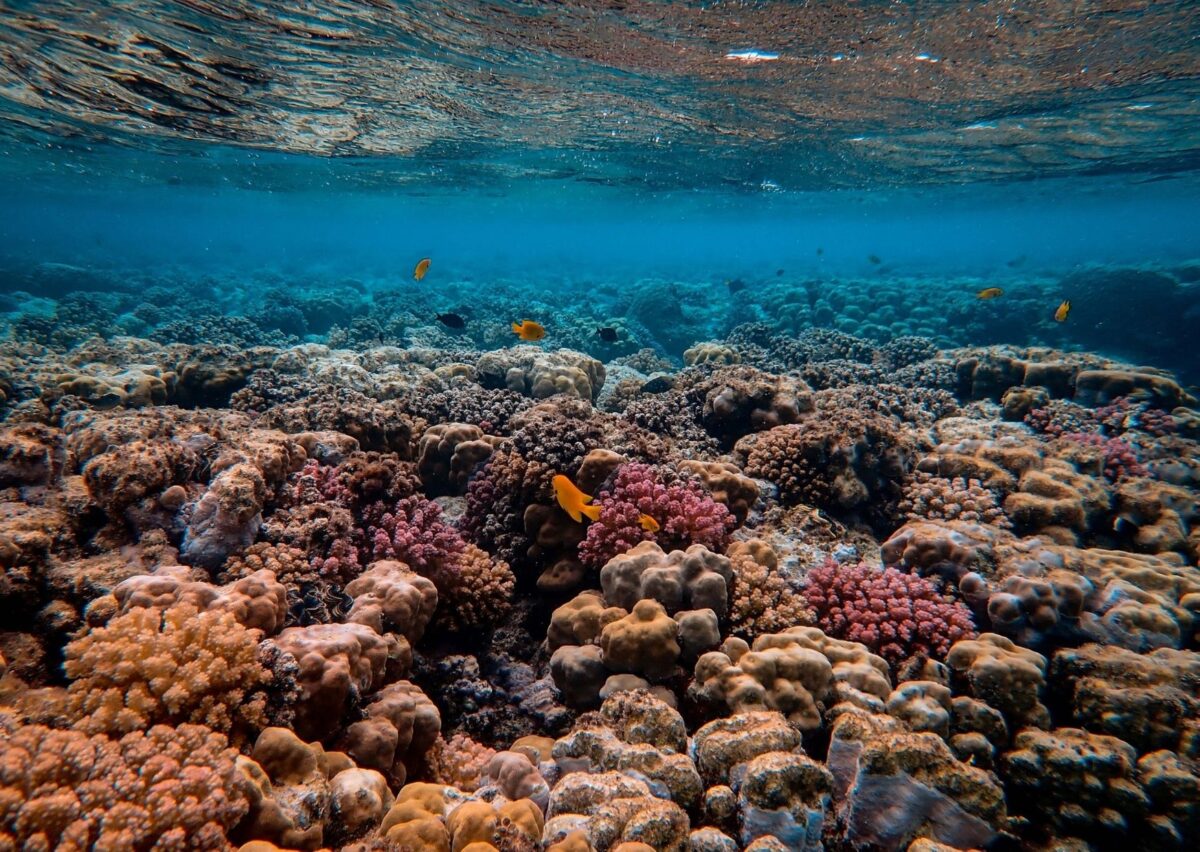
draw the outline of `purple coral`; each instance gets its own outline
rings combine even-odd
[[[697,482],[688,479],[672,485],[664,485],[652,466],[630,462],[619,469],[611,487],[602,491],[596,499],[601,511],[599,519],[589,525],[585,539],[579,547],[579,558],[584,564],[597,567],[643,541],[655,541],[667,551],[699,543],[719,553],[726,545],[735,522],[727,507],[711,498]],[[660,528],[654,532],[644,529],[639,522],[642,514],[653,518]]]
[[[404,562],[419,574],[430,577],[449,567],[463,553],[465,542],[457,530],[443,521],[440,506],[429,500],[415,495],[400,500],[389,510],[381,503],[367,508],[364,512],[368,525],[368,536],[374,560],[396,559]]]
[[[1130,478],[1149,476],[1148,470],[1140,463],[1134,450],[1129,444],[1118,438],[1106,438],[1092,433],[1067,433],[1062,438],[1087,446],[1096,447],[1102,451],[1105,477],[1114,483]]]
[[[945,600],[928,580],[893,568],[878,570],[864,564],[846,567],[830,559],[809,572],[803,592],[808,604],[817,615],[819,627],[831,636],[862,643],[894,666],[915,655],[922,654],[943,659],[955,641],[976,636],[970,612],[963,604]]]

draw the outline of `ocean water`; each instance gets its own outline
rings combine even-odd
[[[1200,845],[1200,621],[1200,5],[1192,2],[829,2],[245,0],[0,1],[0,848],[628,850],[847,849],[973,848],[1188,849]],[[149,753],[174,785],[150,808]],[[119,805],[137,810],[133,828],[104,816]],[[638,746],[631,718],[655,728]]]

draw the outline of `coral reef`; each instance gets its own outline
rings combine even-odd
[[[926,288],[882,271],[842,287],[747,276],[744,297],[726,303],[724,288],[648,279],[588,286],[597,303],[583,308],[553,287],[531,306],[476,282],[438,281],[437,310],[461,311],[463,328],[448,328],[378,281],[319,286],[278,272],[224,295],[213,281],[69,294],[56,278],[46,297],[11,294],[28,311],[0,313],[0,634],[0,849],[443,850],[447,852],[852,849],[1180,849],[1200,846],[1200,423],[1189,379],[1078,350],[1094,331],[1040,319],[1012,345],[949,346],[988,338],[973,278]],[[1070,277],[1030,281],[982,307],[1016,324],[1015,306],[1052,304]],[[1144,282],[1174,301],[1200,274],[1123,270],[1112,280]],[[589,497],[598,517],[576,520],[558,503],[551,481],[561,473]],[[547,339],[510,346],[507,315],[546,318]],[[1143,338],[1112,342],[1111,351],[1164,351]]]

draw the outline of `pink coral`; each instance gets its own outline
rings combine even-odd
[[[322,465],[315,459],[309,459],[292,483],[291,496],[294,504],[309,504],[323,502],[330,502],[347,506],[350,502],[350,492],[341,480],[340,472],[337,467]]]
[[[374,560],[393,559],[402,561],[419,574],[431,578],[445,570],[461,555],[465,547],[465,542],[457,530],[442,520],[441,509],[435,502],[416,496],[400,499],[390,511],[383,510],[383,503],[365,509],[364,516],[369,524],[368,533]]]
[[[809,605],[817,613],[817,625],[830,636],[860,642],[895,665],[917,654],[944,657],[955,641],[976,636],[969,610],[960,603],[952,603],[939,596],[930,581],[892,568],[877,570],[867,565],[844,566],[831,559],[809,572],[803,592]]]
[[[701,544],[716,552],[724,550],[735,522],[728,509],[711,498],[696,481],[688,480],[665,486],[652,466],[632,462],[619,468],[612,486],[602,491],[596,499],[601,511],[599,520],[589,525],[585,539],[579,547],[580,560],[587,565],[599,566],[643,541],[656,541],[666,550],[683,549],[692,544]],[[639,524],[641,515],[648,515],[658,523],[659,529],[652,533]]]
[[[1126,442],[1118,438],[1108,438],[1088,433],[1067,433],[1062,438],[1087,446],[1096,447],[1102,451],[1104,475],[1111,481],[1116,482],[1129,478],[1149,476],[1148,470],[1140,463],[1133,448]]]

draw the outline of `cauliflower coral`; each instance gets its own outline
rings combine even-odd
[[[259,661],[259,632],[242,626],[230,612],[212,611],[200,613],[191,605],[177,605],[164,611],[142,607],[114,617],[106,626],[94,629],[66,646],[64,668],[71,681],[68,691],[70,713],[77,719],[75,727],[87,733],[121,734],[160,724],[199,723],[239,739],[267,724],[268,698],[265,691],[273,682],[273,673]]]
[[[863,564],[844,566],[830,559],[809,572],[803,592],[811,609],[816,613],[818,626],[829,636],[861,643],[894,666],[916,655],[944,658],[955,641],[975,638],[976,633],[969,610],[960,603],[944,600],[928,580],[891,568],[880,571]]]
[[[655,541],[666,551],[685,548],[692,544],[701,544],[716,552],[723,552],[735,523],[733,516],[724,505],[713,500],[696,481],[686,480],[670,485],[664,485],[652,466],[630,462],[619,469],[611,486],[600,492],[596,501],[601,509],[599,519],[589,525],[586,536],[579,548],[579,559],[586,565],[598,567],[643,541]],[[639,520],[648,515],[659,526],[652,533]]]
[[[39,725],[12,725],[0,718],[0,849],[50,850],[117,849],[228,849],[226,834],[247,812],[248,805],[237,783],[236,753],[221,735],[199,725],[159,726],[127,734],[118,740],[77,731],[55,730]]]

